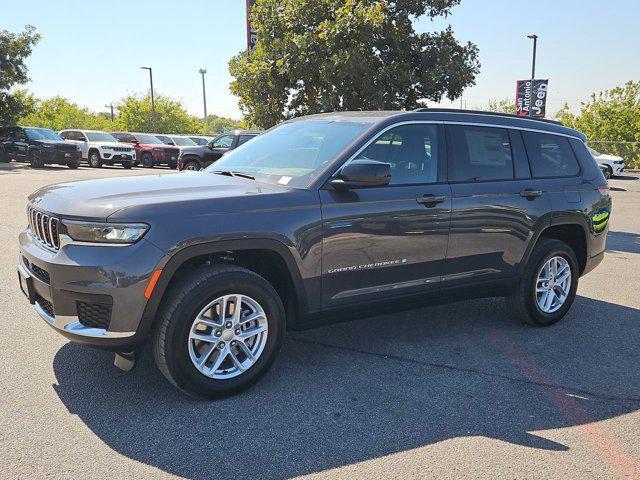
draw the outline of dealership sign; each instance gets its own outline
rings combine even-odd
[[[529,116],[543,118],[546,113],[546,103],[548,91],[548,80],[521,80],[517,82],[516,109],[516,114],[520,116]]]
[[[257,42],[257,29],[254,28],[250,19],[250,13],[251,9],[255,4],[257,0],[246,0],[246,8],[247,18],[246,22],[247,36],[247,46],[248,50],[252,50],[255,46]]]

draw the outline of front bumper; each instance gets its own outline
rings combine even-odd
[[[151,275],[158,262],[163,256],[158,248],[143,239],[133,245],[121,247],[84,245],[71,243],[64,246],[59,251],[53,251],[40,244],[26,228],[19,236],[20,250],[18,273],[23,277],[28,277],[32,290],[29,295],[36,311],[52,328],[72,341],[118,351],[131,351],[145,342],[148,331],[140,322],[147,303],[144,293]]]
[[[618,175],[622,174],[625,168],[625,164],[623,163],[619,164],[614,164],[612,165],[613,169],[613,173],[614,175]]]
[[[41,151],[41,157],[44,163],[66,164],[69,162],[79,162],[82,155],[80,151],[71,151],[65,152],[51,149]]]
[[[108,162],[117,163],[121,163],[125,164],[128,163],[132,164],[136,161],[136,156],[134,152],[128,153],[117,152],[109,151],[100,151],[100,154],[103,161]]]

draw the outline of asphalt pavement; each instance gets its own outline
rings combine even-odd
[[[481,299],[386,315],[290,334],[273,368],[257,386],[239,396],[212,402],[197,401],[180,394],[163,379],[146,352],[132,373],[115,369],[112,354],[69,343],[44,324],[20,293],[16,282],[17,236],[26,223],[26,195],[43,185],[71,180],[149,174],[150,170],[111,168],[70,170],[61,166],[34,171],[25,166],[0,164],[0,355],[0,478],[289,478],[293,477],[361,479],[402,478],[640,478],[640,369],[640,181],[634,173],[611,181],[614,204],[605,260],[595,271],[580,280],[577,299],[569,315],[560,324],[544,329],[526,327],[510,317],[502,299]],[[168,169],[155,169],[153,173],[176,174]]]

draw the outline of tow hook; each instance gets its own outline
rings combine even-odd
[[[117,368],[123,371],[128,372],[132,370],[135,367],[137,358],[137,352],[119,352],[115,353],[114,364]]]

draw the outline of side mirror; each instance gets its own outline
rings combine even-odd
[[[342,168],[329,184],[337,190],[346,190],[360,188],[367,188],[385,186],[389,184],[391,178],[390,165],[387,163],[380,162],[373,160],[355,160],[342,167]]]

